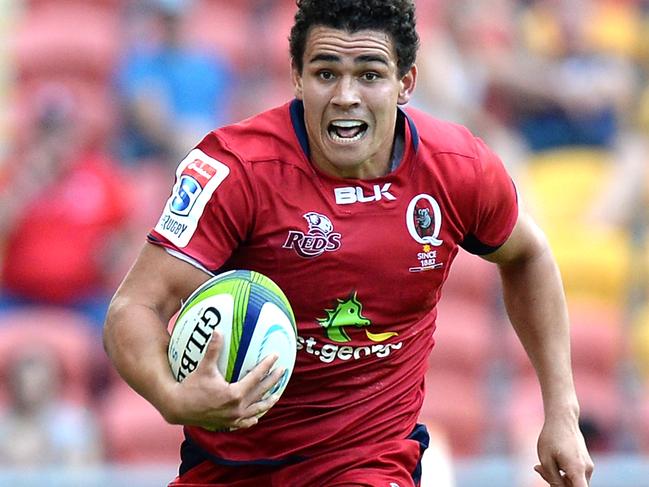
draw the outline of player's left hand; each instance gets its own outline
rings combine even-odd
[[[578,425],[578,419],[569,415],[554,416],[546,419],[538,441],[537,447],[540,464],[533,467],[551,487],[588,487],[594,467]]]

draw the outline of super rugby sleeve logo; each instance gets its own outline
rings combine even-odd
[[[181,248],[186,246],[197,229],[199,221],[209,200],[214,192],[230,173],[229,167],[209,156],[199,149],[193,149],[179,165],[176,174],[176,182],[173,188],[172,193],[166,204],[162,215],[156,226],[155,230],[175,245]]]
[[[287,249],[294,249],[299,256],[306,258],[311,258],[319,256],[326,252],[334,251],[340,248],[341,244],[341,234],[333,231],[333,225],[329,218],[321,214],[314,212],[309,212],[303,215],[307,222],[308,228],[306,234],[300,231],[290,230],[283,247]]]

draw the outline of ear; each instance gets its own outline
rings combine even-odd
[[[303,94],[302,81],[302,77],[301,73],[293,62],[291,65],[291,75],[294,88],[294,94],[297,99],[302,100]]]
[[[400,80],[400,85],[401,85],[398,98],[398,104],[403,105],[409,102],[414,91],[416,85],[417,75],[417,68],[414,64]]]

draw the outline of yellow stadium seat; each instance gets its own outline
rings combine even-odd
[[[613,170],[609,154],[605,151],[580,148],[573,148],[544,152],[530,159],[525,170],[518,181],[523,200],[544,228],[550,228],[562,222],[574,222],[588,217],[592,206],[607,185]]]
[[[585,35],[587,43],[600,53],[605,53],[623,57],[634,58],[638,53],[638,47],[642,33],[642,15],[636,2],[613,0],[602,0],[594,3],[594,11],[590,22],[586,27]]]
[[[580,298],[596,298],[608,303],[624,304],[631,284],[631,272],[633,257],[631,235],[625,230],[606,227],[599,227],[582,223],[565,222],[561,225],[545,229],[553,252],[561,270],[565,290],[569,299]]]
[[[520,177],[519,186],[524,204],[547,235],[562,272],[566,292],[569,298],[601,299],[605,303],[625,304],[630,285],[630,273],[633,257],[633,244],[630,232],[627,228],[596,221],[592,215],[595,207],[611,180],[615,166],[608,152],[584,148],[573,148],[543,152],[533,157]]]

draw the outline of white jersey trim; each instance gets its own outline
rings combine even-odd
[[[176,250],[165,247],[163,247],[166,252],[170,255],[183,261],[188,263],[211,276],[214,276],[215,274],[209,270],[196,260]]]

